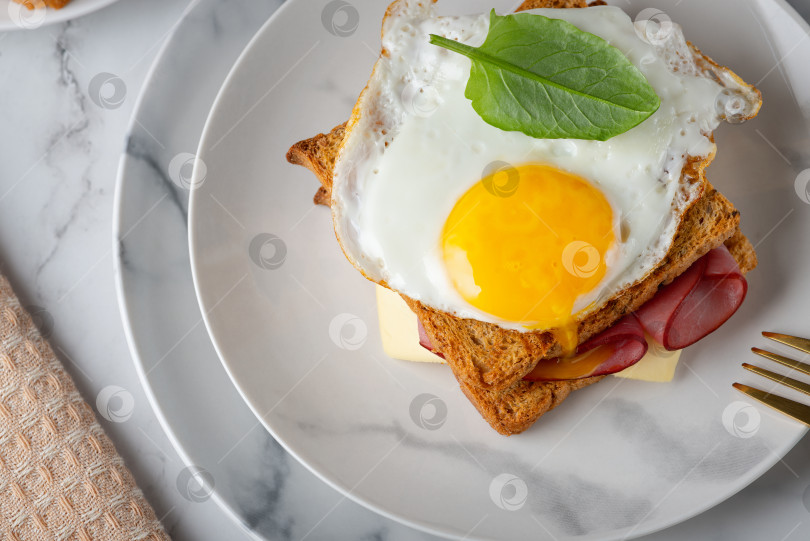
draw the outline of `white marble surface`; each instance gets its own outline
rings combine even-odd
[[[124,423],[102,421],[172,536],[177,540],[246,539],[252,538],[210,499],[194,504],[179,492],[177,480],[185,466],[164,434],[138,382],[120,320],[114,286],[111,229],[114,182],[130,115],[152,59],[187,5],[183,0],[122,0],[108,8],[74,22],[15,33],[0,34],[0,263],[25,305],[44,308],[42,320],[52,342],[88,401],[94,404],[100,391],[112,385],[121,386],[134,397],[134,412]],[[741,493],[703,515],[646,539],[664,541],[688,538],[726,540],[751,539],[797,540],[810,538],[810,442],[805,438],[781,463]],[[305,505],[308,497],[319,500],[312,505],[346,508],[345,520],[368,521],[368,539],[424,539],[428,537],[357,509],[326,487],[292,498],[296,485],[280,483],[289,500]],[[120,106],[102,108],[90,89],[92,80],[102,73],[113,73],[123,81],[126,91]],[[806,18],[810,13],[810,0],[793,1]],[[272,538],[292,538],[288,529],[280,528]],[[298,515],[295,508],[285,510],[292,520]],[[265,495],[268,504],[278,500],[278,495]]]

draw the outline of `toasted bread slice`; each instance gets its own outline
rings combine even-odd
[[[525,382],[521,380],[541,359],[557,357],[562,350],[552,331],[519,332],[476,320],[464,319],[436,310],[403,296],[424,326],[435,348],[445,356],[462,389],[488,422],[500,433],[511,434],[523,431],[541,416],[561,402],[572,391],[596,382],[601,378],[556,382]],[[660,286],[669,283],[705,253],[725,242],[745,273],[756,265],[756,256],[750,244],[739,231],[739,213],[728,200],[705,181],[704,170],[714,157],[709,156],[701,159],[690,159],[682,172],[682,181],[698,184],[702,192],[686,213],[666,257],[646,278],[614,296],[599,310],[580,321],[578,327],[579,344],[609,327],[624,315],[637,309],[654,295]],[[332,171],[347,127],[344,123],[331,131],[297,143],[289,151],[287,157],[290,163],[302,165],[313,171],[322,184],[314,198],[315,204],[331,204]],[[587,7],[585,0],[528,0],[518,9]],[[701,67],[706,70],[722,70],[722,77],[739,78],[701,54]]]

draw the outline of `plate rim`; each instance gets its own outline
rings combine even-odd
[[[132,312],[125,288],[119,244],[123,215],[123,187],[126,181],[126,170],[129,159],[125,147],[121,153],[116,173],[113,201],[112,232],[112,246],[114,262],[113,272],[119,312],[129,352],[140,384],[151,408],[170,444],[185,466],[192,466],[194,463],[178,438],[156,395],[150,382],[137,339],[133,331]],[[159,48],[148,70],[134,105],[124,136],[128,139],[135,127],[145,102],[145,97],[166,54],[172,46],[183,21],[203,0],[191,0]],[[242,518],[216,489],[211,493],[211,498],[242,531],[257,541],[266,541],[263,537],[246,527]],[[112,3],[119,0],[102,0]]]
[[[189,195],[188,218],[188,238],[190,262],[194,289],[207,333],[223,367],[235,388],[257,420],[290,455],[322,481],[351,500],[385,517],[429,534],[450,539],[462,539],[459,533],[425,522],[421,522],[385,508],[356,494],[353,488],[347,484],[327,477],[328,472],[322,472],[303,458],[291,443],[280,437],[265,419],[252,400],[248,399],[227,361],[208,315],[207,307],[203,305],[198,263],[201,256],[196,253],[195,242],[196,238],[194,225],[199,206],[194,202],[200,197],[199,190],[191,190]],[[714,500],[709,500],[695,509],[647,528],[634,528],[628,536],[617,533],[603,539],[634,539],[667,529],[702,514],[739,493],[763,475],[777,463],[810,431],[810,427],[804,426],[782,452],[771,452],[768,458],[738,478],[741,482],[735,489]],[[212,120],[230,90],[239,71],[257,43],[268,29],[290,6],[304,0],[286,0],[282,6],[268,19],[250,40],[233,65],[219,90],[206,119],[197,150],[194,171],[191,178],[197,178],[197,164],[203,163],[211,137]],[[804,33],[810,36],[810,24],[785,0],[768,0],[777,8],[788,14]],[[494,537],[471,537],[467,534],[464,538],[498,541]]]

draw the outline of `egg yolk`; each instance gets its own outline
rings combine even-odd
[[[577,299],[595,288],[606,274],[605,256],[614,241],[613,212],[603,193],[588,181],[550,166],[532,164],[515,167],[504,167],[478,182],[457,201],[445,224],[441,239],[443,261],[455,288],[465,300],[475,307],[502,320],[519,323],[531,329],[556,329],[558,339],[568,355],[576,348],[576,322],[573,311]]]

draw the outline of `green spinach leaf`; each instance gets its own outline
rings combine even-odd
[[[476,48],[431,33],[431,43],[471,58],[472,67],[465,93],[475,110],[487,123],[506,131],[520,131],[535,138],[565,138],[605,140],[625,132],[645,120],[659,108],[660,100],[644,76],[623,53],[599,37],[580,30],[570,23],[534,14],[519,14],[499,16],[492,10],[489,34],[484,44]]]

